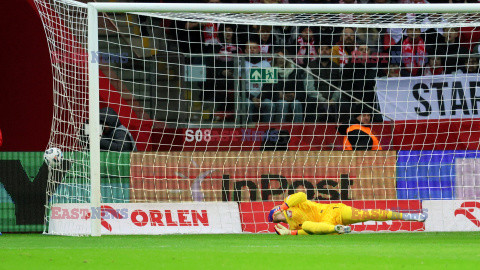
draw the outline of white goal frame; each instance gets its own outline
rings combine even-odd
[[[333,14],[346,13],[435,13],[480,13],[480,4],[357,4],[353,5],[331,4],[290,4],[286,5],[280,4],[190,4],[186,5],[182,3],[88,3],[88,46],[89,60],[88,64],[89,84],[89,123],[99,123],[99,62],[94,60],[94,52],[98,51],[99,44],[98,33],[98,14],[104,12],[116,12],[120,13],[131,12],[150,12],[163,13],[174,12],[179,13],[183,12],[194,13],[308,13],[329,13]],[[89,124],[90,151],[91,195],[91,209],[101,209],[100,174],[100,130],[99,125]],[[101,236],[100,218],[91,218],[91,236]]]

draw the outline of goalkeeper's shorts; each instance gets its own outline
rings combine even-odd
[[[335,225],[343,225],[342,216],[342,211],[346,211],[345,210],[350,207],[346,205],[341,203],[337,203],[339,204],[330,204],[326,210],[325,211],[321,219],[321,222],[323,222]]]

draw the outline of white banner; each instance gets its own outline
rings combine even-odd
[[[376,93],[382,113],[395,120],[416,120],[439,119],[466,118],[479,118],[480,102],[480,74],[459,74],[457,75],[443,75],[416,77],[382,78],[378,78],[376,82]]]
[[[91,209],[89,204],[56,204],[52,206],[50,215],[49,234],[81,235],[91,234],[91,218],[101,218],[102,234],[152,234],[206,234],[229,233],[242,233],[238,204],[233,202],[205,202],[203,203],[125,203],[121,204],[115,203],[102,205],[101,209]]]
[[[470,200],[480,198],[480,159],[476,158],[456,158],[455,161],[455,198],[461,200]]]
[[[480,201],[464,201],[456,200],[452,201],[442,200],[433,200],[429,201],[423,201],[422,205],[424,209],[427,209],[428,217],[425,223],[425,231],[480,231]]]

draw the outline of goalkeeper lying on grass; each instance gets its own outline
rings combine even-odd
[[[307,200],[306,193],[301,192],[288,196],[283,204],[275,207],[269,212],[268,217],[269,222],[279,223],[280,222],[288,223],[290,230],[280,224],[275,225],[275,231],[280,235],[296,235],[319,234],[327,234],[336,233],[341,234],[351,232],[351,227],[346,225],[360,222],[373,221],[399,220],[424,222],[427,216],[422,213],[401,213],[378,209],[364,210],[353,208],[341,203],[335,204],[327,204],[317,203]]]

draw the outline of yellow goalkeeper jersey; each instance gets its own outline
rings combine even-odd
[[[302,224],[307,221],[318,222],[324,222],[336,225],[342,223],[341,216],[341,209],[346,205],[342,204],[327,204],[317,203],[307,200],[306,193],[301,192],[290,195],[284,201],[290,207],[283,212],[285,216],[290,229],[291,230],[298,230],[302,229]]]

